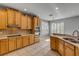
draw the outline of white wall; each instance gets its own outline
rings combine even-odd
[[[78,29],[79,31],[79,16],[74,17],[68,18],[67,18],[59,20],[51,21],[51,23],[54,22],[54,23],[57,22],[64,22],[64,33],[67,34],[72,34],[75,29]]]

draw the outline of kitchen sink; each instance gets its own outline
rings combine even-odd
[[[79,40],[70,38],[62,38],[69,41],[70,41],[74,43],[79,43]]]

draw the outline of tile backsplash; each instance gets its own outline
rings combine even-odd
[[[32,33],[31,30],[27,30],[15,29],[9,29],[5,30],[0,30],[0,35],[4,35],[17,34],[31,34]]]

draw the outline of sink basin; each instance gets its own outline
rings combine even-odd
[[[74,39],[70,38],[62,38],[69,41],[70,41],[74,43],[79,43],[79,40]]]
[[[64,38],[62,39],[69,40],[73,40],[75,39],[69,38]]]

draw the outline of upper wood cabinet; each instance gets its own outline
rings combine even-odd
[[[7,13],[5,9],[0,9],[0,29],[7,29]]]
[[[8,21],[8,25],[16,24],[15,23],[15,11],[12,9],[7,9],[7,13],[8,19],[7,17]]]
[[[27,29],[32,29],[32,17],[30,16],[28,16],[27,23]]]
[[[0,42],[0,53],[1,55],[7,53],[8,53],[8,39],[1,39]]]
[[[26,15],[24,15],[26,16],[22,15],[21,20],[21,29],[32,29],[32,18],[30,16]]]
[[[39,26],[40,25],[40,21],[39,17],[34,17],[33,22],[34,27]]]
[[[21,13],[19,11],[15,11],[15,24],[19,27],[21,27]]]
[[[27,18],[28,20],[27,16],[22,15],[21,18],[21,29],[27,29]]]

